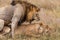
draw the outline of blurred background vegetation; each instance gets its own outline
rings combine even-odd
[[[56,31],[54,31],[54,33],[53,31],[51,35],[44,35],[38,38],[25,36],[21,35],[23,36],[19,35],[21,36],[16,36],[15,40],[60,40],[60,0],[24,0],[22,1],[26,1],[33,4],[37,6],[41,9],[42,9],[44,10],[40,12],[40,18],[43,23],[47,24]],[[11,0],[0,0],[0,7],[2,7],[6,5],[9,5],[11,2]],[[0,40],[4,40],[5,39],[8,40],[13,40],[11,38],[7,37],[8,38],[3,37],[4,39],[1,39]]]

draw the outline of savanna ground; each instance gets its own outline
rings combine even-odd
[[[60,0],[26,0],[29,2],[34,4],[42,9],[43,8],[45,10],[41,11],[40,15],[40,19],[43,23],[47,24],[52,28],[53,28],[54,31],[49,35],[45,34],[46,35],[41,35],[41,36],[37,38],[38,37],[33,37],[21,35],[16,35],[15,40],[60,40]],[[0,40],[14,40],[12,39],[11,39],[7,34],[6,37],[0,38]]]

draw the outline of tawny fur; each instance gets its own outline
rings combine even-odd
[[[30,7],[27,11],[27,15],[26,20],[28,21],[32,21],[30,20],[34,19],[34,15],[36,15],[39,9],[38,8],[34,6],[30,6]],[[29,10],[29,11],[28,12],[28,10]]]
[[[15,35],[19,34],[20,36],[20,34],[25,35],[36,37],[40,37],[40,35],[41,35],[52,32],[51,28],[49,26],[45,25],[42,24],[44,23],[35,23],[37,24],[32,24],[24,25],[20,25],[17,29],[16,27],[15,34]],[[7,32],[5,30],[7,29],[8,31],[9,29],[5,27],[6,29],[2,31],[4,31]]]
[[[13,15],[13,10],[14,10],[13,6],[9,5],[5,6],[0,8],[0,19],[4,20],[5,24],[5,25],[10,23]]]
[[[22,4],[25,8],[26,12],[25,11],[26,15],[26,21],[31,22],[34,17],[34,16],[36,13],[37,12],[40,10],[38,7],[32,4],[25,1],[15,1],[17,0],[14,1],[10,4],[15,5],[18,3]]]
[[[11,5],[5,6],[0,9],[1,11],[0,12],[0,17],[1,15],[0,19],[4,20],[6,26],[7,25],[10,23],[11,23],[11,27],[12,31],[10,32],[12,32],[12,36],[13,38],[15,28],[17,27],[18,22],[22,20],[22,18],[26,15],[26,19],[27,21],[31,21],[33,19],[33,15],[40,10],[39,9],[39,8],[29,3],[25,2],[18,2],[17,4],[13,6]],[[21,4],[18,4],[19,3]],[[2,9],[3,10],[1,10],[1,9]],[[26,11],[26,14],[25,13]]]
[[[0,19],[0,31],[3,29],[4,25],[4,20]]]
[[[21,21],[22,21],[22,18],[23,20],[25,13],[24,15],[25,11],[22,5],[20,4],[16,4],[16,6],[14,7],[16,7],[14,11],[14,14],[11,21],[12,22],[11,25],[12,31],[12,35],[14,38],[13,34],[14,36],[14,31],[17,26],[18,22]]]
[[[21,4],[17,4],[14,6],[10,5],[2,7],[1,9],[0,7],[1,12],[0,10],[0,19],[4,20],[5,24],[9,25],[7,24],[11,23],[11,27],[12,31],[11,30],[12,36],[13,38],[14,36],[14,31],[19,21],[22,21],[23,18],[25,14],[24,15],[25,11],[22,5]]]

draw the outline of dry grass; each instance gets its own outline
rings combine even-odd
[[[31,1],[27,0],[28,1],[38,6],[39,7],[43,8],[40,13],[40,17],[42,22],[44,22],[44,23],[49,25],[50,27],[54,29],[54,31],[49,35],[50,34],[45,34],[38,38],[32,37],[21,35],[16,35],[15,40],[60,40],[60,0],[29,0]],[[0,40],[12,40],[14,39],[11,39],[7,34],[6,37],[1,37]],[[43,10],[43,11],[42,12],[42,10]],[[5,39],[3,39],[3,38],[4,38]]]
[[[41,35],[41,36],[37,38],[38,37],[32,37],[24,35],[18,35],[20,36],[16,35],[15,40],[60,40],[60,22],[59,18],[60,20],[59,12],[60,14],[59,9],[55,9],[49,10],[51,9],[45,9],[43,14],[44,14],[44,15],[42,15],[42,13],[40,17],[41,17],[41,21],[45,23],[46,24],[48,24],[52,29],[53,27],[53,31],[50,35],[48,34]],[[9,37],[8,39],[10,39]],[[45,16],[44,16],[45,15],[47,15]]]
[[[60,6],[60,0],[22,0],[25,1],[29,2],[39,7],[46,8],[55,8],[59,6]]]

